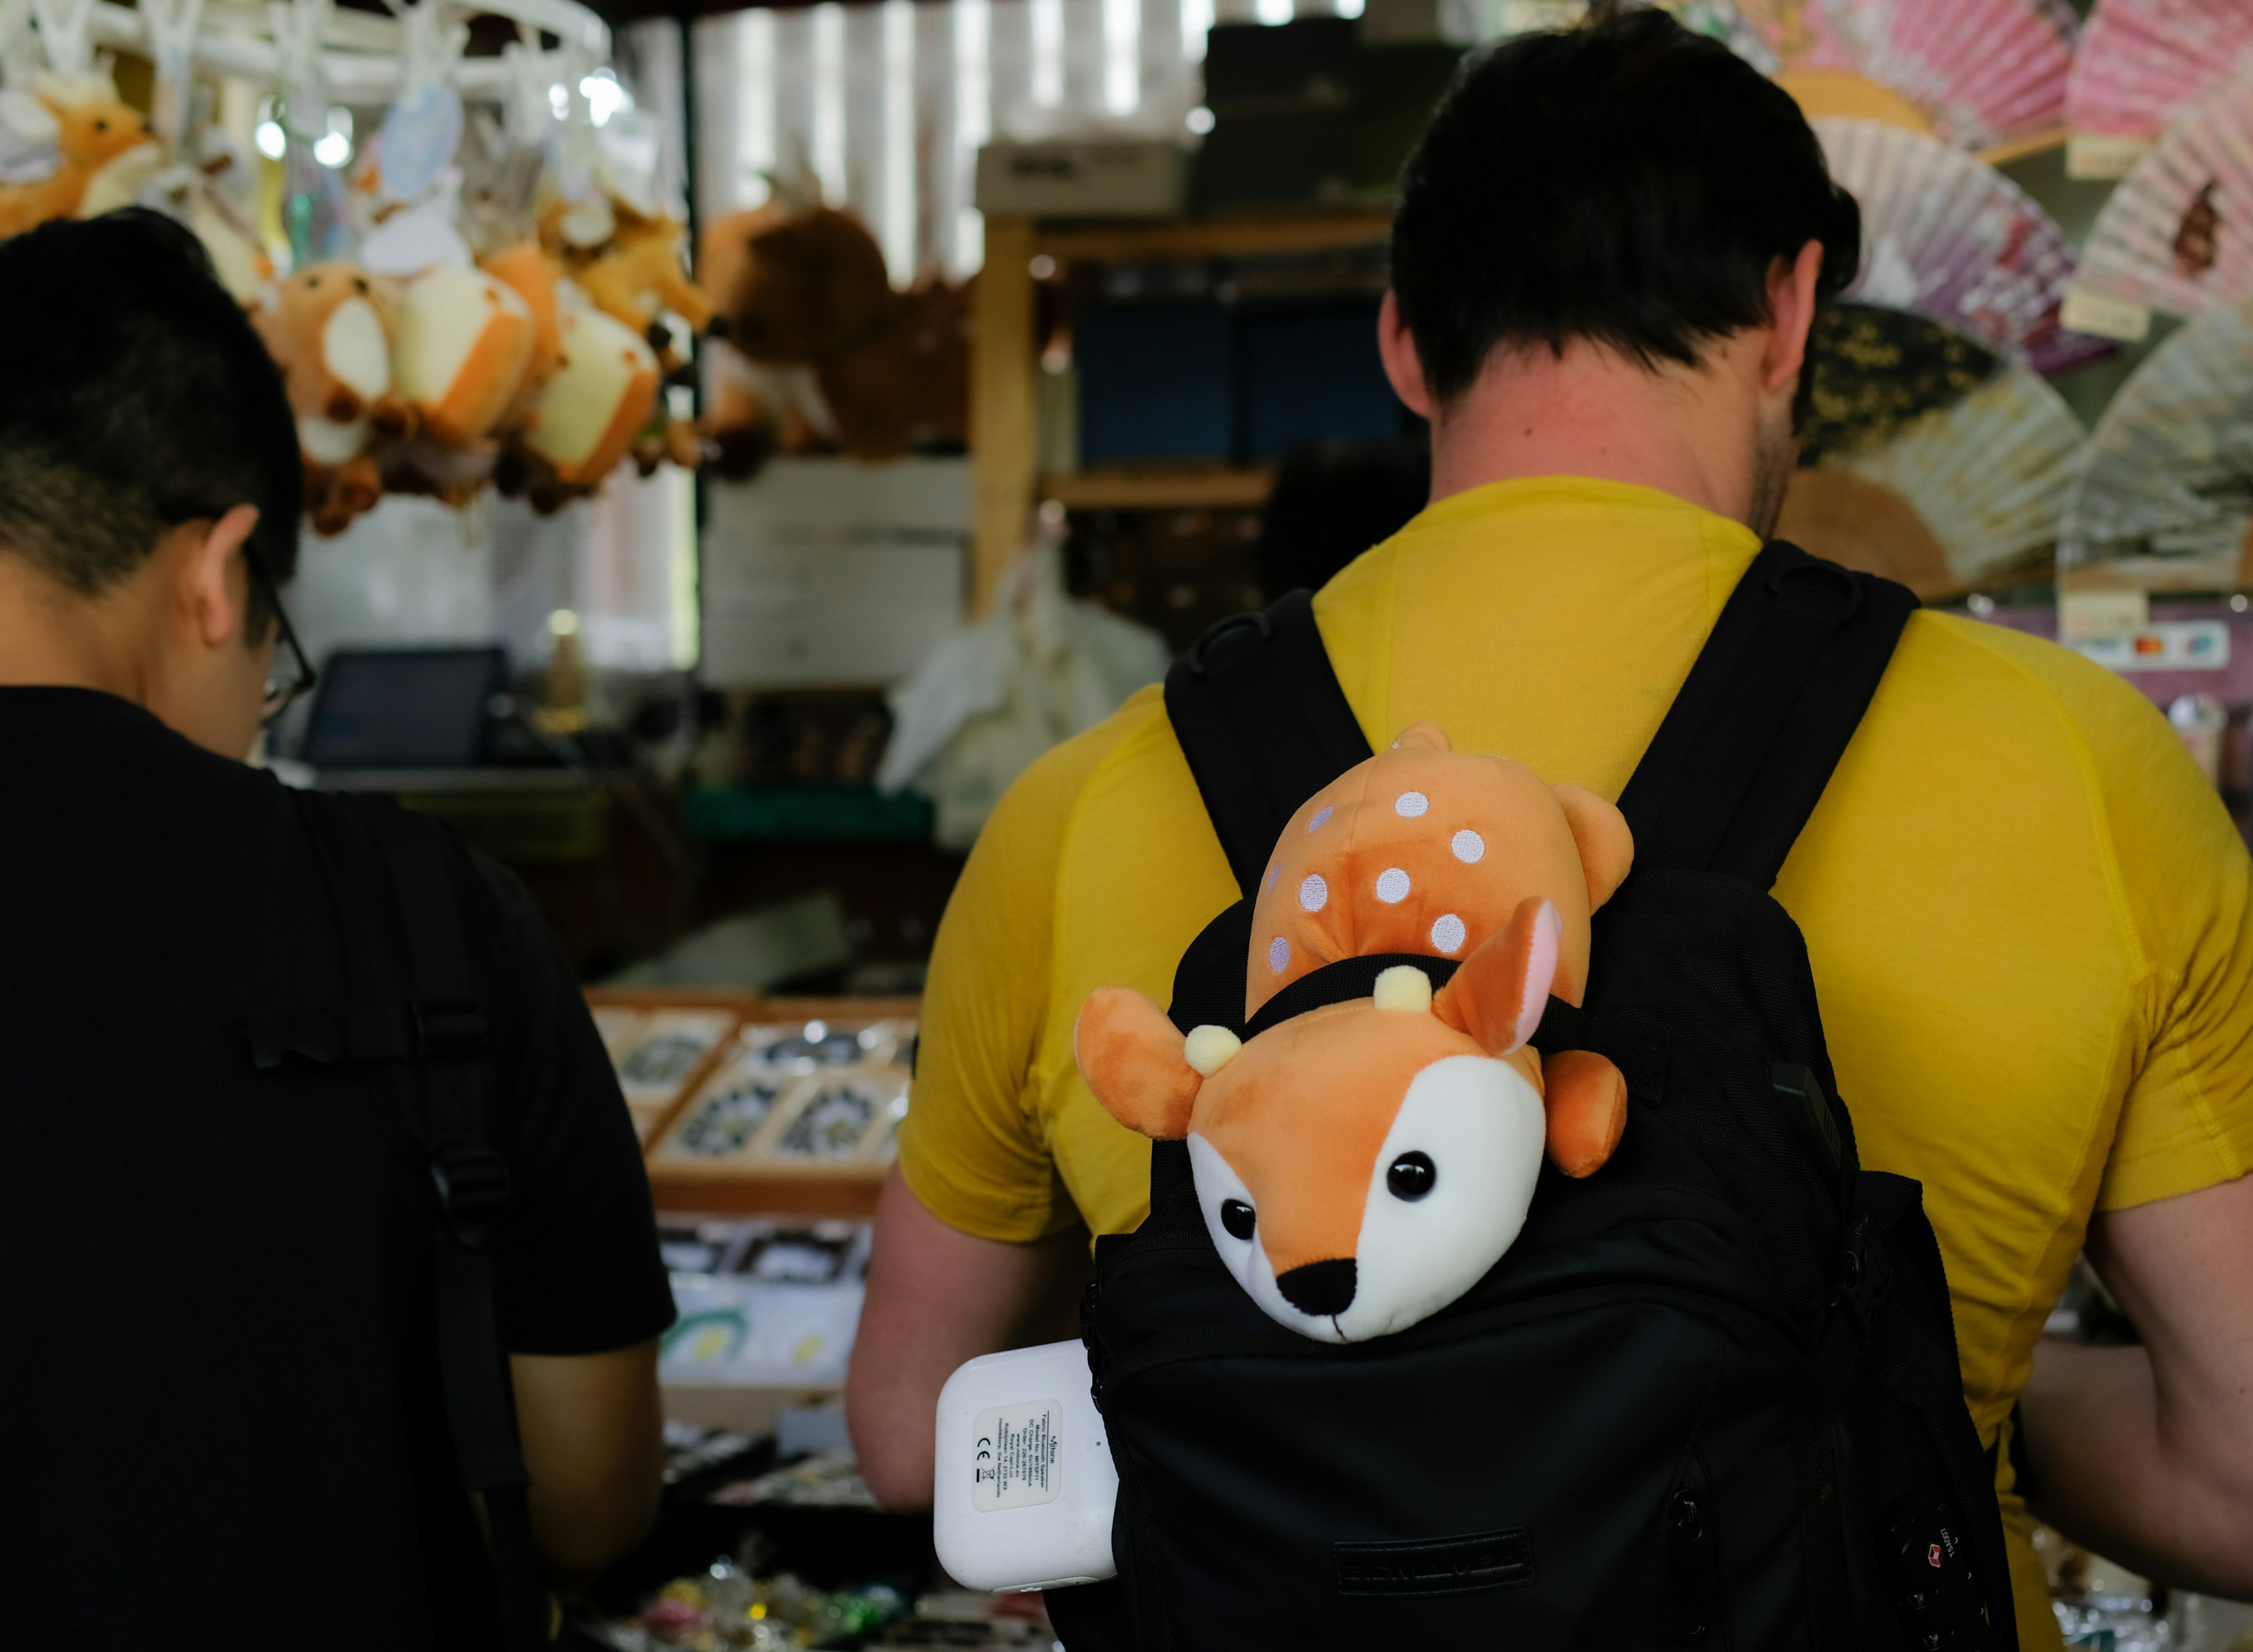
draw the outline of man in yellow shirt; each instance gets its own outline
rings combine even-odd
[[[1918,613],[1774,892],[1806,935],[1832,1060],[1868,1166],[1918,1178],[1948,1266],[1965,1393],[1984,1446],[2010,1445],[2017,1404],[2039,1511],[2087,1543],[2165,1580],[2253,1595],[2253,903],[2245,846],[2161,717],[2133,688],[2060,648],[1954,615]],[[1433,428],[1433,505],[1316,596],[1317,625],[1363,732],[1379,749],[1412,720],[1616,798],[1775,514],[1794,456],[1794,411],[1813,310],[1854,271],[1859,222],[1789,101],[1719,48],[1647,13],[1574,37],[1532,37],[1490,54],[1452,95],[1404,178],[1380,342],[1394,387]],[[881,1497],[906,1507],[929,1501],[935,1392],[964,1358],[1071,1331],[1057,1312],[1093,1234],[1131,1230],[1145,1215],[1150,1147],[1102,1112],[1075,1069],[1071,1028],[1092,989],[1130,985],[1164,1000],[1183,947],[1238,892],[1157,692],[1041,761],[1003,800],[971,859],[938,939],[915,1098],[884,1200],[847,1404],[865,1471]],[[2083,1248],[2143,1334],[2143,1347],[2099,1349],[2042,1342],[2044,1321]],[[2059,1645],[2007,1448],[1997,1451],[2023,1648]]]

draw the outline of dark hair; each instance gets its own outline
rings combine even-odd
[[[1716,40],[1686,31],[1662,11],[1636,10],[1574,31],[1517,37],[1471,60],[1406,166],[1393,217],[1392,284],[1434,398],[1444,403],[1470,387],[1495,348],[1592,339],[1654,368],[1666,360],[1695,365],[1705,342],[1767,320],[1768,270],[1813,240],[1824,247],[1818,295],[1827,300],[1852,281],[1859,261],[1859,210],[1830,178],[1818,142],[1792,98]]]
[[[84,221],[54,220],[0,244],[0,314],[12,318],[0,332],[0,550],[22,555],[68,589],[91,596],[131,575],[169,527],[250,503],[262,513],[250,545],[271,581],[284,583],[295,571],[303,488],[302,460],[281,374],[241,307],[214,277],[209,258],[192,233],[163,215],[135,207]],[[264,636],[270,606],[253,579],[248,634]]]
[[[1320,441],[1296,449],[1281,461],[1262,514],[1256,558],[1263,596],[1268,603],[1295,589],[1317,589],[1363,553],[1394,535],[1428,504],[1431,483],[1428,437],[1419,435],[1350,445]]]

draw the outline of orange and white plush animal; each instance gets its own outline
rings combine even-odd
[[[1413,962],[1383,970],[1372,995],[1329,1003],[1268,1025],[1246,1041],[1220,1026],[1180,1032],[1144,994],[1110,987],[1091,995],[1076,1027],[1076,1056],[1099,1101],[1126,1126],[1158,1140],[1187,1139],[1198,1200],[1219,1255],[1248,1293],[1277,1322],[1320,1341],[1353,1342],[1401,1330],[1452,1302],[1494,1265],[1521,1230],[1545,1153],[1567,1175],[1588,1176],[1608,1161],[1626,1125],[1626,1084],[1608,1059],[1582,1051],[1543,1057],[1528,1046],[1551,995],[1578,1004],[1587,982],[1590,915],[1627,875],[1633,842],[1617,808],[1576,786],[1549,787],[1522,763],[1453,752],[1440,730],[1421,723],[1307,802],[1287,826],[1255,903],[1245,1018],[1308,974],[1348,958],[1405,954],[1461,961],[1443,987]]]
[[[380,467],[370,450],[375,438],[397,439],[408,432],[413,416],[393,388],[390,338],[384,292],[365,271],[347,262],[327,262],[309,267],[264,290],[249,310],[254,324],[284,375],[286,391],[296,419],[305,470],[307,512],[317,532],[331,536],[376,504],[383,490]]]
[[[464,448],[485,440],[516,401],[531,364],[538,331],[532,309],[508,282],[483,270],[440,265],[407,281],[399,300],[392,366],[398,389],[415,411],[426,433],[441,443]]]
[[[531,413],[520,438],[523,446],[551,470],[555,481],[567,490],[589,491],[621,460],[653,412],[659,387],[659,359],[648,343],[610,316],[583,302],[566,305],[562,324],[562,365]]]
[[[0,185],[0,239],[19,234],[51,220],[84,214],[90,188],[109,168],[121,167],[144,175],[161,164],[162,155],[143,114],[109,95],[66,100],[43,88],[38,94],[7,92],[0,117],[17,143],[33,142],[51,148],[52,170],[31,181]],[[103,191],[98,204],[105,207],[129,203],[132,190],[126,188],[122,199],[108,199],[112,192]]]

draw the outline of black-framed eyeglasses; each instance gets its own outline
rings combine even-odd
[[[264,687],[261,723],[269,728],[282,716],[289,706],[317,686],[317,673],[300,643],[262,555],[248,543],[242,550],[248,572],[274,615],[277,633],[273,660]]]

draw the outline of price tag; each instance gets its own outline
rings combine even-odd
[[[2078,180],[2111,180],[2124,177],[2152,146],[2152,140],[2147,136],[2075,132],[2067,140],[2066,169],[2068,178]]]
[[[2075,284],[2068,288],[2060,315],[2060,324],[2067,330],[2130,343],[2141,342],[2149,333],[2152,318],[2151,308],[2134,301],[2097,292]]]

